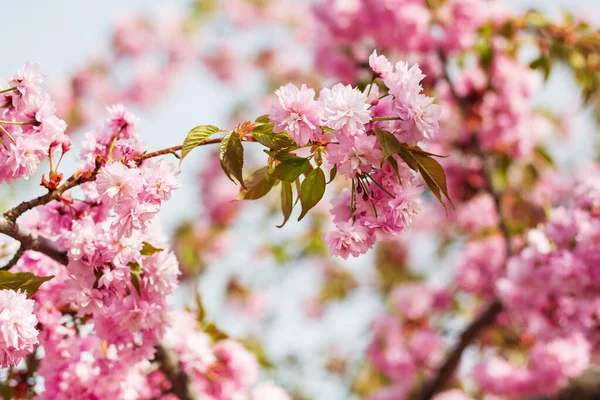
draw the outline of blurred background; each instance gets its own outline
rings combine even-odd
[[[275,228],[281,217],[263,205],[248,204],[225,232],[216,233],[207,228],[205,242],[228,251],[205,250],[209,255],[198,279],[198,271],[188,273],[191,277],[172,300],[176,306],[193,305],[195,291],[200,292],[209,315],[223,330],[236,337],[260,337],[268,357],[277,367],[270,372],[282,384],[294,390],[300,388],[309,399],[331,400],[352,398],[343,374],[338,373],[347,359],[360,360],[369,339],[368,328],[373,318],[385,309],[374,283],[376,272],[372,253],[343,264],[343,268],[327,269],[322,259],[291,257],[284,250],[286,241],[308,233],[319,224],[318,217],[299,223],[290,223],[282,229]],[[291,34],[278,27],[257,27],[249,23],[246,29],[234,29],[217,21],[180,50],[185,61],[169,76],[170,84],[156,89],[148,104],[135,103],[127,106],[141,119],[141,135],[151,148],[162,148],[181,143],[190,128],[202,123],[231,128],[239,115],[266,114],[268,102],[263,96],[270,90],[268,79],[245,64],[245,56],[269,46],[284,47]],[[68,79],[95,60],[110,60],[115,29],[140,15],[157,20],[169,21],[190,12],[192,4],[186,1],[116,1],[88,2],[61,0],[46,2],[24,0],[6,4],[3,24],[5,61],[0,66],[0,76],[7,77],[28,60],[39,62],[48,79],[47,83],[58,94]],[[536,105],[570,115],[569,147],[560,142],[550,144],[556,161],[565,168],[597,155],[593,133],[596,128],[590,110],[581,109],[576,85],[567,70],[556,68],[544,90],[536,95]],[[203,218],[206,190],[202,191],[200,174],[215,162],[210,149],[200,149],[191,154],[182,171],[186,183],[164,206],[159,217],[169,232],[178,232],[179,243],[186,240],[184,220],[195,226]],[[419,251],[411,252],[411,264],[432,281],[445,282],[453,261],[452,254],[433,266],[439,244],[415,234],[406,240]],[[600,2],[587,0],[507,0],[513,10],[525,10],[534,7],[558,17],[565,8],[596,24],[600,23]],[[26,186],[15,188],[1,187],[0,209],[41,192],[38,178],[32,178]],[[327,298],[322,289],[327,273],[336,274],[338,287],[328,288],[334,301],[323,307],[314,298]],[[289,64],[311,64],[310,53],[299,50],[285,56]],[[96,119],[90,116],[73,129],[76,136],[101,122],[101,112]],[[128,81],[131,65],[124,64],[116,69],[117,80]],[[134,66],[134,74],[152,74],[152,64]],[[214,193],[235,194],[236,189],[217,186]],[[65,172],[77,168],[74,163],[65,163]],[[266,248],[266,243],[281,243],[281,248]],[[241,293],[245,303],[236,305],[235,298]],[[246,297],[248,289],[254,293],[251,301]],[[206,59],[208,53],[218,55],[212,60]],[[338,295],[351,288],[349,296]],[[226,46],[229,51],[219,52],[220,46]],[[110,92],[101,99],[110,99]]]

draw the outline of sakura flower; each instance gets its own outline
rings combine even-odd
[[[16,366],[24,356],[33,352],[38,342],[38,332],[36,328],[38,321],[33,311],[34,305],[34,300],[28,300],[25,293],[6,290],[0,290],[0,364],[4,368],[11,366]]]
[[[373,71],[377,76],[385,79],[387,75],[393,72],[395,67],[391,64],[385,56],[381,55],[378,56],[375,49],[371,55],[370,54],[369,61],[369,65]]]
[[[368,232],[363,226],[349,222],[341,222],[335,225],[337,226],[335,230],[325,235],[324,240],[330,248],[330,254],[333,256],[339,256],[346,259],[351,255],[354,257],[366,252],[373,244],[373,238],[369,236]]]
[[[304,85],[299,89],[292,84],[288,84],[279,89],[275,92],[279,100],[279,104],[272,107],[270,116],[275,125],[275,132],[287,131],[292,138],[300,145],[304,145],[313,139],[317,139],[318,130],[321,123],[321,108],[319,103],[314,100],[315,95],[315,91]]]
[[[114,162],[106,165],[98,176],[96,180],[97,189],[99,194],[108,200],[113,203],[124,200],[124,198],[137,196],[141,188],[143,181],[139,171],[135,169],[131,169],[119,162]]]
[[[348,177],[353,177],[358,173],[368,173],[381,162],[381,152],[378,148],[377,144],[377,140],[376,136],[358,135],[353,136],[340,136],[337,143],[328,145],[328,163],[332,166],[335,164],[339,173]]]
[[[364,125],[368,123],[371,119],[366,93],[365,94],[349,85],[345,86],[339,82],[330,89],[325,87],[320,93],[320,100],[323,101],[325,125],[348,136],[364,130]]]
[[[142,203],[138,203],[134,200],[118,203],[114,208],[117,218],[113,223],[112,227],[117,230],[118,234],[122,236],[129,237],[132,235],[134,229],[139,230],[145,229],[150,221],[156,214],[160,208],[159,204]]]
[[[3,170],[0,173],[0,181],[3,177],[9,183],[18,178],[28,179],[35,171],[43,159],[48,153],[48,143],[31,135],[20,135],[15,138],[15,143],[11,143],[5,160],[0,157],[0,163]]]

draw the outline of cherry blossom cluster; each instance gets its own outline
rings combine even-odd
[[[0,365],[4,368],[13,365],[17,365],[23,357],[33,352],[38,343],[38,332],[36,328],[38,320],[34,312],[34,301],[26,298],[26,293],[18,291],[8,290],[0,290]]]
[[[388,379],[392,382],[390,386],[373,395],[373,399],[381,400],[388,399],[403,399],[407,397],[424,371],[427,377],[427,371],[432,371],[437,368],[442,360],[443,352],[442,338],[435,328],[430,319],[432,315],[440,315],[450,308],[451,295],[444,289],[434,289],[424,284],[415,283],[398,286],[391,292],[392,314],[378,317],[374,322],[372,328],[374,335],[368,348],[367,355],[370,362]]]
[[[371,83],[364,91],[339,83],[331,88],[324,88],[315,100],[315,91],[304,86],[300,88],[290,84],[281,88],[276,92],[279,102],[273,109],[270,116],[275,125],[275,131],[286,131],[300,145],[323,142],[327,143],[327,164],[352,182],[352,188],[344,190],[334,203],[332,213],[337,228],[325,237],[332,254],[346,258],[364,253],[374,245],[375,241],[402,232],[408,227],[419,210],[420,201],[417,196],[424,190],[412,172],[397,155],[392,155],[392,161],[386,162],[375,130],[384,130],[392,135],[398,142],[415,145],[435,136],[439,128],[438,122],[440,114],[439,108],[431,98],[422,93],[421,81],[425,77],[417,65],[410,66],[400,61],[394,66],[383,56],[378,56],[375,51],[369,60],[376,81],[383,84],[387,93],[381,95],[378,84]]]
[[[206,350],[210,355],[205,368],[190,358],[194,352],[178,342],[179,338],[210,338],[199,330],[197,337],[180,335],[189,326],[186,314],[172,314],[166,300],[178,284],[179,264],[155,218],[162,205],[182,183],[175,164],[156,157],[167,152],[149,154],[139,137],[139,120],[122,105],[108,106],[104,123],[86,135],[81,155],[80,170],[63,182],[63,174],[58,172],[60,161],[54,165],[50,156],[54,147],[61,146],[64,154],[71,145],[64,135],[65,124],[47,110],[54,111],[49,96],[38,87],[42,76],[36,64],[28,64],[8,83],[14,86],[3,92],[5,125],[21,127],[4,134],[11,147],[7,150],[24,154],[7,156],[1,171],[12,171],[6,179],[28,178],[45,158],[50,160],[50,180],[41,179],[49,194],[21,204],[26,206],[14,216],[9,213],[2,217],[2,233],[9,235],[22,228],[45,240],[64,256],[54,256],[2,244],[2,255],[17,251],[1,282],[26,276],[24,285],[30,285],[31,279],[43,279],[37,287],[24,286],[36,294],[29,300],[23,291],[0,290],[0,353],[2,367],[15,367],[26,356],[38,356],[37,348],[44,350],[36,374],[44,380],[44,389],[37,397],[50,399],[113,398],[152,399],[168,392],[173,384],[163,372],[157,372],[156,349],[161,343],[168,327],[175,323],[176,330],[165,338],[165,343],[183,351],[180,362],[195,379],[195,390],[215,399],[231,398],[242,394],[258,398],[290,399],[283,390],[269,383],[258,384],[258,367],[255,357],[238,342],[231,339],[207,344]],[[20,140],[27,139],[46,147],[37,155],[26,149],[16,149]],[[18,165],[21,159],[34,156],[35,160],[28,159],[22,171]],[[28,124],[11,124],[21,116]],[[43,100],[45,109],[37,109],[36,102]],[[79,194],[67,190],[80,186]],[[35,390],[24,384],[19,390]],[[192,348],[201,345],[191,340]]]
[[[70,140],[65,136],[66,123],[57,117],[55,105],[50,96],[40,85],[46,76],[40,72],[39,64],[29,62],[21,68],[7,81],[0,81],[0,182],[11,183],[20,178],[26,179],[32,176],[41,162],[50,159],[53,153],[60,151],[64,154],[71,146]]]
[[[598,268],[598,248],[600,233],[600,181],[596,176],[583,179],[573,185],[569,201],[553,210],[548,221],[538,228],[529,232],[527,246],[508,262],[506,276],[496,281],[496,291],[507,308],[507,316],[511,323],[522,326],[524,336],[533,338],[533,345],[529,351],[530,356],[529,365],[515,367],[499,355],[478,366],[476,377],[485,390],[498,395],[521,396],[553,393],[571,378],[580,375],[588,366],[595,355],[594,346],[597,340],[597,309],[600,301],[597,282]]]
[[[276,400],[290,400],[288,394],[276,385],[269,382],[258,383],[259,367],[256,357],[238,342],[228,338],[214,340],[206,333],[194,328],[198,325],[195,315],[187,312],[179,311],[174,313],[174,323],[165,335],[165,343],[176,352],[184,370],[189,377],[196,393],[203,398],[211,400],[246,398],[253,400],[269,399]],[[183,336],[180,332],[187,332]]]

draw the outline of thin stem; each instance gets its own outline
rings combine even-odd
[[[5,149],[8,150],[8,148],[6,144],[0,135],[0,142]]]
[[[385,193],[389,196],[394,199],[396,197],[380,185],[376,180],[372,178],[370,174],[365,174],[366,178],[367,177],[377,186]]]
[[[370,120],[375,121],[388,121],[403,120],[402,118],[398,117],[374,117]]]
[[[0,129],[14,144],[15,142],[15,141],[11,134],[2,126],[0,124]]]
[[[12,87],[2,90],[0,90],[0,94],[6,93],[12,91],[16,90],[18,88],[16,87]]]
[[[355,181],[356,180],[352,179],[351,192],[350,215],[350,218],[354,219],[352,220],[354,221],[355,200]]]
[[[0,120],[0,124],[15,125],[36,125],[40,123],[37,121],[10,121]]]

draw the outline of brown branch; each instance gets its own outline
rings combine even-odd
[[[494,300],[488,306],[482,314],[474,321],[470,325],[460,336],[459,341],[451,352],[447,357],[444,363],[439,369],[434,379],[425,385],[419,398],[421,400],[430,400],[436,394],[444,388],[446,384],[452,377],[459,364],[464,351],[479,335],[483,330],[494,323],[496,318],[503,308],[502,304],[498,300]]]
[[[98,159],[95,167],[83,172],[78,172],[69,177],[65,183],[56,189],[51,191],[46,194],[20,204],[14,208],[4,213],[4,217],[9,221],[13,223],[25,212],[34,208],[48,203],[55,200],[59,200],[67,190],[71,189],[84,183],[94,181],[101,168],[101,161]]]
[[[172,350],[167,349],[161,345],[157,345],[155,349],[156,350],[155,359],[159,364],[159,369],[167,378],[172,385],[170,391],[177,396],[178,399],[183,400],[196,400],[191,390],[189,380],[189,376],[182,370],[181,366]]]
[[[175,146],[161,150],[152,152],[145,153],[141,155],[134,158],[134,160],[138,165],[144,160],[155,157],[163,155],[175,153],[181,150],[183,146],[179,145],[180,146]],[[221,141],[221,139],[215,140],[211,140],[212,143],[217,143]],[[203,142],[201,145],[208,144]]]
[[[24,246],[21,244],[19,248],[8,263],[4,266],[0,268],[0,270],[8,270],[17,264],[20,259],[24,254],[26,250]]]
[[[17,253],[29,250],[37,251],[46,255],[59,263],[66,265],[68,262],[67,253],[56,248],[52,242],[48,239],[38,235],[38,234],[20,226],[6,218],[0,217],[0,233],[4,234],[20,242],[21,243],[21,247]],[[18,259],[15,262],[14,258],[10,261],[16,263]]]
[[[499,300],[493,299],[486,308],[462,333],[458,342],[449,354],[433,379],[424,385],[419,400],[429,400],[445,387],[454,374],[460,362],[464,351],[479,335],[486,328],[494,324],[497,317],[503,310],[503,306]],[[483,171],[486,187],[486,191],[492,196],[498,217],[499,223],[499,228],[502,233],[506,246],[506,259],[513,255],[510,234],[502,212],[501,197],[496,191],[493,186],[492,176],[487,163],[487,157],[481,148],[476,132],[473,137],[477,154],[483,164]],[[459,96],[453,84],[447,69],[447,59],[443,53],[439,52],[438,54],[443,66],[444,77],[448,84],[451,93],[460,108],[462,113],[465,114],[469,105],[466,99]]]

